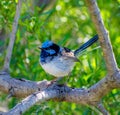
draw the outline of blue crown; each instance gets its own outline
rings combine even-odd
[[[46,48],[52,46],[53,42],[48,40],[46,41],[42,44],[42,48]]]

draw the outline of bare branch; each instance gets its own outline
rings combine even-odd
[[[98,103],[97,107],[103,114],[104,115],[109,115],[109,114],[105,109],[101,103]]]
[[[9,97],[13,96],[18,97],[20,98],[25,97],[37,91],[40,91],[45,89],[49,83],[49,82],[45,80],[40,82],[35,82],[23,79],[18,79],[12,78],[8,75],[10,74],[3,73],[0,73],[0,91],[4,92],[5,93],[9,94],[8,97]]]
[[[113,79],[109,79],[112,78],[107,75],[107,76],[94,85],[87,89],[75,88],[71,88],[67,86],[54,84],[49,86],[48,87],[49,82],[45,81],[38,82],[34,82],[23,79],[15,79],[6,74],[1,74],[0,77],[0,90],[7,93],[13,93],[13,96],[20,97],[24,97],[31,94],[31,95],[19,104],[16,105],[13,109],[8,112],[10,112],[9,115],[14,111],[22,113],[24,112],[40,100],[41,103],[43,98],[43,101],[48,101],[46,100],[55,98],[55,101],[62,101],[78,103],[79,104],[97,106],[101,112],[105,112],[105,110],[102,105],[98,105],[98,104],[103,96],[107,94],[108,92],[117,87],[120,87],[120,73],[116,73],[115,75],[114,73]],[[31,93],[35,92],[37,93],[33,94]],[[40,97],[37,96],[40,95]],[[42,94],[42,98],[41,96]]]
[[[97,4],[96,0],[86,0],[86,3],[88,7],[90,13],[95,26],[98,34],[99,35],[99,39],[101,47],[103,51],[103,53],[105,60],[108,72],[108,74],[112,75],[114,72],[118,71],[118,69],[114,54],[112,48],[110,40],[108,33],[108,32],[104,26],[104,23],[100,14],[100,11],[97,5]]]
[[[38,92],[37,92],[24,99],[21,103],[17,104],[14,108],[9,111],[10,112],[5,113],[5,115],[21,115],[22,114],[32,106],[39,101],[39,102],[43,102],[49,100],[47,99],[51,99],[57,97],[59,93],[55,90],[46,90]]]
[[[50,81],[46,81],[46,80],[38,82],[35,82],[23,79],[19,79],[11,78],[12,77],[8,75],[10,74],[4,74],[4,73],[2,74],[1,72],[0,77],[0,91],[5,92],[3,93],[11,94],[13,96],[18,97],[20,98],[25,97],[33,93],[33,92],[40,91],[41,91],[47,88],[50,83]],[[114,73],[113,79],[108,79],[111,77],[107,76],[101,80],[97,83],[92,86],[88,89],[85,90],[87,96],[87,92],[89,92],[89,94],[93,96],[94,94],[95,99],[93,100],[97,101],[105,95],[110,91],[115,88],[120,87],[120,73],[116,73],[115,75]],[[75,98],[75,101],[74,99],[75,93],[76,95],[80,94],[77,92],[79,92],[79,88],[77,89],[78,88],[73,88],[71,93],[72,93],[74,94],[70,94],[67,96],[67,100],[73,102],[71,101],[76,102],[80,99]],[[85,92],[84,95],[82,94],[83,95],[82,100],[85,101],[85,100],[87,101],[85,97]],[[70,99],[73,98],[73,100]],[[81,89],[80,90],[81,92]]]
[[[22,5],[22,0],[18,0],[18,3],[16,7],[16,12],[13,24],[12,29],[12,31],[10,35],[10,39],[9,44],[7,49],[7,53],[5,59],[3,70],[5,71],[9,71],[9,68],[11,57],[14,44],[16,32],[17,31],[18,21],[20,16],[20,12]]]

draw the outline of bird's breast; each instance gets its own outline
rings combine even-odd
[[[57,57],[55,58],[50,61],[46,63],[40,63],[43,69],[48,73],[56,77],[63,77],[69,74],[71,71],[74,65],[74,62],[70,60],[62,58],[59,57],[58,59]]]

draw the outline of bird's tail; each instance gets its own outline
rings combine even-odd
[[[89,40],[81,46],[76,50],[74,52],[75,57],[77,55],[82,51],[89,47],[90,46],[98,40],[98,35],[95,35],[94,37]]]

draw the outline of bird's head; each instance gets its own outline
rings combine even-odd
[[[59,53],[60,47],[59,46],[51,41],[44,41],[46,42],[42,43],[42,46],[38,48],[41,49],[41,53],[43,53],[49,55],[57,55],[58,51]]]

